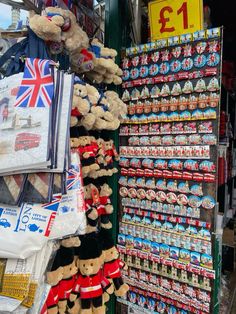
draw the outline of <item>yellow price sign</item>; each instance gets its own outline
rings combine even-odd
[[[151,40],[154,41],[159,39],[188,33],[192,33],[203,29],[203,5],[202,0],[157,0],[149,3],[149,17],[151,33]]]

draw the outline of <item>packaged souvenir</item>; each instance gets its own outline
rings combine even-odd
[[[212,145],[216,145],[217,141],[216,136],[212,134],[205,134],[207,135],[203,135],[202,138],[203,144]]]
[[[189,184],[186,180],[186,182],[180,182],[178,185],[177,190],[181,193],[189,193]]]
[[[166,187],[168,191],[173,192],[177,192],[178,188],[177,187],[177,181],[176,180],[174,181],[171,180],[170,182],[169,180]]]
[[[213,197],[209,196],[204,196],[202,199],[202,207],[206,209],[213,209],[215,207],[216,203],[215,199]]]
[[[208,102],[209,100],[209,96],[206,94],[204,94],[200,93],[198,100],[198,106],[199,108],[203,108],[207,107]]]
[[[166,201],[171,204],[173,204],[177,202],[177,198],[176,194],[172,193],[174,192],[170,192],[166,194]]]
[[[129,68],[129,63],[130,63],[128,58],[124,57],[126,58],[123,58],[122,63],[122,68],[125,69]]]
[[[167,96],[171,95],[170,94],[170,89],[168,85],[166,84],[164,84],[161,89],[160,95],[164,97]]]
[[[172,127],[172,133],[174,134],[183,133],[184,131],[184,124],[181,122],[177,123],[174,123]]]
[[[192,69],[193,65],[193,60],[190,58],[184,58],[182,61],[181,68],[182,66],[182,70],[186,71],[190,71]]]
[[[175,137],[175,145],[187,145],[188,143],[188,137],[184,135],[179,135]]]
[[[179,119],[184,121],[191,120],[191,116],[192,117],[190,112],[187,110],[182,111],[179,115]]]
[[[144,124],[145,125],[140,125],[138,131],[139,134],[148,134],[149,130],[149,126]]]
[[[160,96],[160,90],[157,85],[156,85],[152,87],[150,93],[150,97],[152,98],[156,98]]]
[[[150,189],[146,191],[146,198],[149,200],[154,200],[156,198],[156,194],[154,190],[152,190]]]
[[[182,90],[183,93],[188,94],[193,92],[193,86],[191,81],[187,81],[187,83],[186,81]]]
[[[207,85],[207,90],[212,92],[214,91],[218,91],[220,88],[218,79],[214,77],[215,78],[212,78],[209,82],[208,87]]]
[[[155,63],[157,63],[159,59],[160,55],[160,53],[161,52],[157,51],[151,54],[151,60]]]
[[[149,90],[146,85],[142,90],[141,93],[141,98],[144,99],[149,98],[150,97]]]
[[[190,251],[186,250],[188,249],[182,248],[184,249],[180,249],[179,258],[179,260],[185,263],[189,263],[191,258],[190,255]]]
[[[138,89],[136,88],[134,89],[133,89],[131,93],[131,98],[130,96],[131,100],[138,100],[140,97],[140,93]]]
[[[127,186],[127,177],[123,176],[122,175],[119,179],[118,183],[123,186]]]
[[[210,53],[207,58],[207,65],[211,67],[214,67],[218,65],[220,61],[220,55],[216,52],[212,53]]]
[[[168,111],[169,107],[169,99],[163,98],[161,99],[160,110],[163,112]]]
[[[141,66],[142,65],[147,65],[148,63],[148,56],[145,52],[145,54],[142,54],[140,57]]]
[[[204,118],[207,119],[216,119],[216,110],[211,108],[210,108],[206,110],[205,110],[204,114]]]
[[[200,120],[205,117],[205,113],[201,110],[197,109],[193,111],[192,114],[192,119],[195,120]]]
[[[196,109],[198,102],[198,97],[194,95],[192,95],[189,97],[189,101],[188,106],[189,110],[193,110]]]
[[[129,167],[130,163],[129,164],[129,159],[125,157],[120,157],[119,164],[121,167]]]
[[[189,122],[185,124],[184,127],[184,132],[189,133],[195,133],[197,132],[196,123],[197,122]]]
[[[189,206],[194,207],[192,208],[197,208],[201,206],[202,205],[202,201],[200,197],[193,195],[195,196],[189,196],[188,201]]]
[[[177,73],[178,72],[181,70],[181,62],[179,60],[175,60],[170,63],[170,68],[171,72]]]
[[[189,144],[191,145],[195,145],[202,144],[202,139],[200,135],[196,134],[192,135],[190,135],[189,138]]]
[[[205,42],[198,42],[195,47],[196,50],[198,54],[201,54],[205,52],[207,45],[207,43]]]
[[[191,252],[191,263],[195,265],[200,266],[201,256],[200,258],[200,253],[195,252]]]
[[[166,200],[166,196],[165,192],[161,191],[157,191],[159,192],[156,192],[156,200],[160,202],[164,202]]]
[[[183,162],[179,160],[175,159],[171,160],[168,162],[168,168],[175,170],[182,170],[183,168]]]
[[[180,84],[178,82],[174,84],[171,91],[171,95],[176,96],[180,95],[182,91]]]
[[[128,141],[129,145],[133,146],[140,145],[140,141],[139,137],[133,136],[129,138]]]
[[[198,55],[195,57],[193,63],[194,61],[194,65],[196,68],[200,68],[204,67],[207,61],[207,59],[205,55],[201,54],[199,55]]]
[[[162,138],[159,136],[153,136],[149,138],[150,142],[150,145],[154,145],[157,146],[162,144]]]
[[[201,80],[198,80],[194,89],[195,92],[202,92],[206,91],[206,85],[204,80],[203,79],[199,79]]]
[[[170,249],[168,245],[166,244],[160,244],[160,256],[167,258],[169,257],[169,253],[170,253],[169,251]]]
[[[219,103],[220,97],[220,95],[216,93],[211,92],[209,98],[209,103],[210,107],[217,107]]]
[[[139,69],[139,75],[142,79],[143,78],[147,77],[149,73],[149,69],[148,66],[141,66]]]
[[[162,62],[159,66],[159,70],[160,74],[163,74],[164,75],[168,73],[170,69],[169,63],[167,62]]]
[[[145,199],[146,197],[146,193],[144,189],[138,189],[137,192],[137,197],[140,199]]]
[[[174,144],[174,140],[173,136],[169,135],[170,136],[163,136],[162,141],[162,145],[173,145]]]
[[[170,134],[171,132],[171,124],[169,123],[164,123],[166,124],[162,124],[160,128],[160,133],[163,134]]]

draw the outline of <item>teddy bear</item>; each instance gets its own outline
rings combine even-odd
[[[122,77],[123,72],[115,62],[115,58],[117,54],[116,50],[104,47],[105,46],[101,43],[95,38],[91,43],[90,49],[93,53],[94,55],[94,67],[92,71],[86,73],[86,75],[90,81],[95,82],[99,84],[103,82],[103,83],[110,84],[112,83],[116,85],[120,85],[122,82],[121,75]]]
[[[85,116],[89,113],[90,109],[90,104],[87,92],[87,88],[85,83],[81,80],[78,78],[76,78],[74,84],[73,96],[72,105],[71,115],[74,116],[78,117]]]
[[[61,258],[60,249],[58,249],[55,254],[55,256],[53,262],[49,262],[49,266],[50,264],[52,265],[50,270],[46,274],[46,280],[49,285],[52,285],[45,303],[41,311],[42,314],[44,313],[51,314],[57,314],[58,312],[59,291],[59,283],[62,279],[64,274],[63,271],[64,271],[63,267],[61,263]]]
[[[89,46],[89,39],[87,35],[81,28],[77,23],[75,15],[69,10],[64,10],[60,8],[56,7],[47,7],[45,10],[47,15],[54,14],[59,14],[63,17],[66,24],[66,27],[62,27],[61,40],[64,44],[66,50],[69,54],[73,53],[73,51],[84,48],[88,48]],[[54,41],[54,38],[51,38],[52,41]]]
[[[101,226],[104,228],[109,229],[113,227],[109,219],[110,215],[113,211],[113,207],[109,197],[112,193],[112,189],[106,184],[102,185],[99,192],[98,188],[93,184],[88,185],[84,186],[85,192],[85,196],[86,212],[88,225],[87,229],[87,233],[91,233],[97,231],[98,220],[100,216],[101,222]]]
[[[110,279],[113,284],[114,284],[115,290],[115,295],[119,297],[123,297],[128,291],[129,290],[129,286],[125,283],[123,281],[121,273],[121,269],[127,270],[128,268],[124,262],[119,259],[119,255],[118,251],[110,234],[108,230],[102,228],[100,232],[100,235],[102,243],[102,247],[104,259],[103,272],[105,277]]]
[[[49,16],[50,15],[42,16],[35,14],[29,20],[29,25],[31,29],[37,36],[45,41],[50,41],[53,39],[54,42],[61,42],[62,27],[65,21],[64,20],[63,16],[57,14]]]
[[[70,58],[72,69],[75,73],[84,73],[93,70],[94,66],[94,55],[87,49],[83,48],[81,49],[75,50],[70,56]]]
[[[76,300],[79,295],[81,309],[80,312],[82,314],[106,314],[106,308],[103,303],[103,292],[106,291],[109,295],[113,293],[114,289],[109,280],[103,275],[102,266],[104,261],[101,246],[100,246],[97,238],[93,236],[88,236],[83,238],[81,242],[81,248],[79,252],[79,258],[77,262],[77,266],[79,270],[78,274],[70,295],[70,301],[72,302]]]
[[[85,131],[83,128],[80,128],[79,131],[81,135],[79,138],[71,138],[70,140],[71,144],[71,148],[77,148],[78,151],[80,156],[82,168],[82,173],[83,177],[86,177],[91,171],[95,171],[99,169],[99,165],[96,162],[95,158],[97,154],[98,148],[98,146],[94,137],[91,137],[87,135],[82,135],[87,133]]]
[[[112,214],[114,209],[111,203],[110,197],[112,193],[112,190],[107,183],[106,185],[106,183],[101,186],[99,194],[99,199],[100,203],[104,208],[104,212],[101,216],[101,227],[105,229],[108,229],[112,228],[112,225],[109,219],[110,215],[111,214]]]
[[[78,270],[74,259],[74,252],[73,248],[61,246],[60,249],[61,266],[63,266],[63,277],[59,284],[59,291],[58,306],[58,310],[60,314],[64,314],[66,312],[67,304],[67,300],[69,299],[70,293],[74,285],[74,284],[76,278],[75,274],[76,275]]]
[[[121,120],[122,117],[127,114],[127,105],[120,99],[118,94],[116,92],[112,91],[109,90],[104,93],[110,105],[109,108],[109,110],[113,116],[120,120]]]
[[[36,14],[29,19],[29,26],[34,32],[37,36],[50,44],[54,45],[54,43],[61,43],[68,53],[71,54],[75,51],[79,51],[83,48],[89,48],[89,40],[87,34],[81,29],[77,23],[76,18],[72,12],[68,10],[64,10],[60,8],[56,7],[47,7],[44,12],[44,15],[41,16]],[[56,50],[54,46],[53,52],[57,53],[61,52],[61,48]]]

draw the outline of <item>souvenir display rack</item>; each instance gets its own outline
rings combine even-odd
[[[218,130],[218,122],[220,101],[222,34],[220,27],[190,34],[175,37],[127,49],[123,64],[123,99],[128,105],[128,114],[124,119],[120,131],[120,159],[121,175],[119,180],[120,208],[122,213],[118,241],[120,253],[129,266],[128,270],[124,275],[131,288],[126,300],[120,301],[127,304],[134,304],[152,312],[185,313],[218,313],[219,308],[220,260],[221,236],[216,234],[216,221],[218,209],[217,198]]]

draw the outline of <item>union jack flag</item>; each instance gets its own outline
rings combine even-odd
[[[75,189],[79,187],[81,182],[80,183],[81,176],[80,178],[80,173],[76,170],[72,168],[68,171],[67,180],[67,190],[71,190]]]
[[[49,66],[50,64],[50,60],[43,60],[35,58],[27,58],[25,64],[24,74],[16,99],[15,107],[25,107],[23,108],[29,107],[33,108],[38,107],[47,107],[51,106],[54,89],[53,79],[50,70]]]

